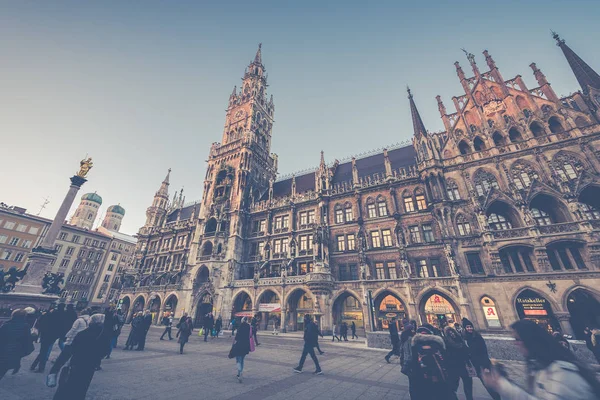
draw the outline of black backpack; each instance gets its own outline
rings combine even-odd
[[[418,344],[414,350],[412,355],[415,362],[415,371],[412,372],[420,379],[434,384],[439,383],[445,383],[448,378],[446,370],[444,366],[445,364],[444,356],[441,349],[439,347],[428,344]]]

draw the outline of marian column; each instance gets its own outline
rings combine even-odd
[[[93,165],[91,157],[80,161],[81,166],[78,173],[70,178],[71,184],[69,189],[41,245],[33,249],[29,256],[24,278],[15,286],[15,292],[19,293],[38,294],[42,294],[42,281],[45,273],[49,271],[50,264],[56,257],[55,243],[68,213],[79,190],[86,181],[85,177]]]

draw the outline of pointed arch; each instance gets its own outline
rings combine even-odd
[[[578,128],[586,127],[586,126],[590,125],[590,123],[585,117],[581,116],[577,116],[575,119],[575,123]]]
[[[523,140],[520,130],[515,127],[511,127],[509,130],[509,139],[512,143],[516,143],[521,141]]]
[[[473,147],[475,151],[481,151],[486,149],[486,146],[484,141],[478,136],[476,136],[473,141]]]
[[[458,212],[455,219],[455,223],[456,229],[457,231],[460,236],[467,236],[471,234],[472,234],[472,232],[471,219],[466,216],[461,210],[460,212]]]
[[[537,121],[533,121],[529,126],[529,128],[532,133],[534,137],[539,137],[544,136],[546,135],[546,131],[545,129],[541,123]]]
[[[202,265],[198,270],[196,274],[196,283],[199,284],[208,282],[210,277],[210,273],[209,269],[206,265]]]
[[[464,155],[472,153],[472,150],[470,146],[467,142],[466,140],[461,140],[458,145],[458,149],[460,153],[460,154]]]
[[[564,181],[571,181],[576,179],[587,166],[581,158],[575,153],[568,151],[558,151],[552,159],[552,164],[559,177]]]
[[[499,189],[498,181],[495,175],[491,172],[483,168],[477,170],[473,176],[473,182],[478,196],[485,196],[491,188]]]
[[[214,235],[217,229],[217,220],[213,217],[208,220],[205,225],[205,229],[204,231],[205,235]]]
[[[460,309],[458,306],[459,302],[455,299],[453,294],[444,288],[438,287],[428,288],[423,289],[416,299],[416,304],[418,304],[418,308],[422,323],[436,323],[442,327],[441,325],[445,323],[450,323],[450,319],[454,319],[454,322],[459,322],[461,319]],[[431,307],[437,307],[433,305],[437,305],[438,310],[429,308]],[[438,317],[442,314],[442,318]]]
[[[202,246],[201,256],[207,256],[212,255],[213,245],[211,241],[206,241]]]
[[[549,128],[552,133],[560,133],[565,131],[562,120],[558,117],[557,116],[553,116],[548,119],[548,124]]]
[[[506,145],[506,139],[499,131],[495,131],[492,136],[493,141],[495,146],[499,147],[502,146]]]
[[[558,223],[570,222],[572,220],[571,215],[568,209],[561,200],[550,194],[541,191],[532,197],[529,203],[529,208],[538,225],[548,225]]]
[[[486,212],[487,222],[492,230],[507,230],[523,226],[518,213],[511,205],[501,200],[495,200],[487,207]]]
[[[539,179],[539,175],[537,170],[531,162],[523,160],[516,160],[511,166],[510,170],[512,179],[516,187],[520,190],[530,187],[533,181]]]

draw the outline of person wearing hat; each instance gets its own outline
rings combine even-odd
[[[464,329],[464,337],[470,350],[471,360],[479,378],[481,381],[483,370],[490,369],[491,367],[491,361],[489,357],[488,350],[485,341],[479,332],[476,331],[472,322],[466,318],[462,318],[462,325]],[[493,390],[486,387],[487,391],[494,400],[499,400],[500,396]]]
[[[20,364],[21,358],[31,354],[34,350],[33,339],[30,331],[30,327],[26,321],[27,311],[20,309],[15,309],[11,315],[11,319],[3,324],[0,328],[0,381],[8,370],[12,369],[14,375],[20,368]]]
[[[433,326],[426,324],[417,329],[415,336],[412,338],[411,357],[409,368],[410,379],[409,380],[409,390],[412,400],[456,400],[456,395],[450,386],[448,378],[446,355],[446,347],[443,339],[433,333]]]

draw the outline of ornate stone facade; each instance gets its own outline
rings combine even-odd
[[[269,153],[275,104],[266,94],[266,76],[260,48],[244,74],[241,91],[234,90],[230,97],[222,140],[211,147],[202,202],[185,207],[180,196],[168,205],[168,176],[147,212],[148,222],[139,232],[136,269],[124,276],[123,305],[130,309],[150,308],[159,314],[166,309],[190,313],[198,324],[210,309],[227,321],[232,317],[260,313],[263,327],[280,323],[283,330],[301,329],[303,313],[316,314],[324,331],[344,320],[368,331],[384,329],[392,316],[439,323],[467,316],[481,329],[505,331],[517,318],[531,318],[566,333],[579,333],[584,325],[599,319],[600,249],[600,102],[594,95],[600,88],[600,77],[557,36],[557,41],[584,90],[559,99],[536,64],[530,64],[539,86],[529,90],[520,76],[505,81],[488,51],[482,52],[489,71],[481,73],[472,54],[466,54],[474,76],[468,78],[457,61],[455,67],[465,94],[452,98],[457,112],[448,113],[439,95],[436,100],[445,128],[444,132],[428,132],[417,110],[412,94],[408,95],[414,130],[412,145],[398,146],[347,160],[327,163],[322,152],[319,168],[277,180],[277,156]]]

